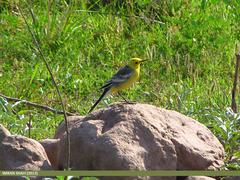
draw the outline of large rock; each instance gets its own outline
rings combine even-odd
[[[30,170],[34,171],[41,170],[47,170],[51,169],[51,165],[48,159],[44,149],[41,144],[34,140],[26,137],[15,135],[11,135],[1,124],[0,127],[0,132],[1,136],[0,143],[0,170]]]
[[[58,153],[58,148],[62,148],[59,145],[60,139],[46,139],[41,141],[40,142],[40,143],[44,148],[48,157],[49,161],[51,162],[53,169],[57,169],[58,168],[54,166],[58,164],[58,161],[56,153]]]
[[[104,170],[108,169],[117,170],[123,169],[148,170],[204,170],[217,169],[223,165],[224,151],[223,147],[218,140],[205,126],[193,119],[185,116],[177,112],[158,108],[151,105],[141,104],[114,104],[105,109],[99,110],[85,117],[71,117],[70,129],[71,145],[71,166],[73,170],[78,170],[82,169],[89,170]],[[66,135],[62,124],[58,130],[56,137],[61,139],[59,145],[58,152],[54,153],[57,164],[53,165],[58,169],[62,169],[66,168],[66,153],[67,149],[66,142]]]
[[[65,133],[66,135],[65,123],[62,122],[58,127],[54,136],[54,139],[58,139],[61,138]],[[70,128],[72,128],[76,123],[77,122],[82,120],[85,116],[68,116],[68,123]]]

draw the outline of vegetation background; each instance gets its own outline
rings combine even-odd
[[[123,93],[127,98],[142,103],[149,103],[164,108],[175,110],[199,121],[209,127],[222,143],[226,152],[225,169],[235,170],[240,168],[240,114],[231,110],[231,95],[236,59],[235,55],[240,49],[240,0],[177,0],[142,0],[136,1],[100,0],[96,1],[90,0],[75,1],[39,0],[30,1],[2,0],[0,4],[1,27],[0,80],[0,93],[5,95],[46,105],[58,109],[62,109],[48,72],[36,49],[31,36],[18,9],[19,7],[38,38],[43,52],[52,70],[66,105],[67,111],[85,115],[100,93],[98,89],[105,81],[132,57],[149,58],[148,63],[143,64],[141,79],[134,87]],[[23,102],[13,103],[0,96],[0,121],[13,133],[24,135],[36,139],[52,138],[58,124],[63,120],[63,116],[43,110],[25,106]],[[119,97],[106,98],[97,108],[122,100]],[[239,86],[237,99],[238,109],[240,109]]]

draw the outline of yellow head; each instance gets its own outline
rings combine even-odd
[[[130,63],[129,61],[129,66],[135,69],[138,69],[139,68],[141,63],[145,61],[147,61],[139,58],[131,58]]]

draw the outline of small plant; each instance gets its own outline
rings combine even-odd
[[[218,110],[214,109],[204,115],[208,120],[208,126],[213,132],[222,144],[224,146],[225,152],[225,164],[224,168],[231,170],[235,170],[240,169],[240,139],[240,113],[234,113],[230,107],[227,107],[225,112]]]

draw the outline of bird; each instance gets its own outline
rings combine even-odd
[[[140,65],[145,61],[147,61],[147,59],[142,59],[138,58],[134,57],[136,58],[131,58],[128,64],[123,67],[107,81],[106,82],[100,89],[101,90],[103,90],[103,93],[91,108],[88,113],[90,113],[98,104],[106,95],[111,94],[116,94],[116,93],[122,97],[125,101],[129,103],[123,96],[121,96],[120,92],[125,89],[129,88],[132,84],[138,80],[140,75]]]

